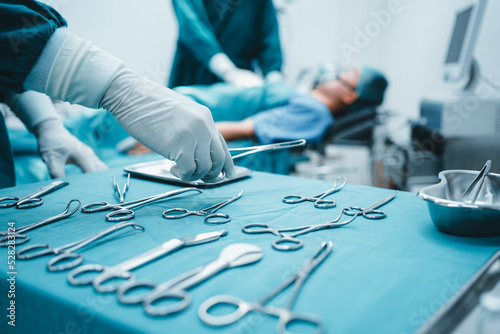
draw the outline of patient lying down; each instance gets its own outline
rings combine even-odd
[[[381,73],[369,67],[354,67],[338,72],[327,72],[318,77],[311,91],[306,94],[300,93],[282,82],[266,84],[260,87],[243,88],[224,83],[220,83],[208,86],[197,86],[177,87],[175,90],[206,106],[211,110],[218,129],[226,141],[236,140],[254,137],[262,144],[299,139],[305,139],[310,143],[320,143],[327,130],[334,122],[334,117],[345,112],[354,112],[362,108],[378,105],[382,103],[387,81]],[[144,153],[149,150],[140,145],[128,152],[134,154]]]

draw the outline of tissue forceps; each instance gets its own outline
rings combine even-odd
[[[113,177],[113,186],[115,193],[117,196],[121,204],[122,203],[124,202],[125,194],[128,190],[130,185],[130,173],[127,173],[127,181],[124,185],[123,189],[120,189],[119,185],[116,182],[116,180],[114,176]]]
[[[132,219],[135,215],[132,209],[149,203],[171,197],[186,192],[191,191],[195,191],[201,194],[202,190],[192,187],[190,188],[185,188],[171,191],[124,203],[118,204],[112,204],[105,202],[96,202],[87,204],[82,207],[82,212],[86,213],[90,213],[111,210],[115,210],[106,215],[106,220],[114,222]]]
[[[31,208],[39,206],[43,204],[43,199],[39,197],[56,190],[69,184],[70,183],[63,181],[59,180],[53,182],[46,186],[30,194],[23,197],[19,197],[9,196],[0,198],[0,202],[5,202],[0,204],[0,208],[6,208],[15,207],[19,209]]]
[[[232,219],[229,215],[222,213],[216,213],[216,211],[229,204],[239,199],[243,193],[243,189],[240,193],[230,198],[218,203],[203,209],[199,210],[193,211],[183,208],[174,208],[168,209],[163,212],[163,217],[167,219],[176,219],[186,217],[192,215],[205,216],[204,220],[208,223],[213,224],[223,224],[228,222]]]
[[[218,231],[205,233],[183,238],[174,238],[146,252],[112,267],[95,264],[89,264],[78,267],[68,273],[68,280],[71,285],[87,285],[92,284],[96,291],[102,293],[112,292],[116,291],[123,282],[119,283],[105,283],[117,279],[122,279],[127,280],[134,279],[134,275],[131,271],[167,254],[171,253],[184,247],[192,246],[217,240],[221,237],[227,235],[227,231],[222,230]],[[97,276],[89,278],[77,278],[80,274],[93,273],[98,273]]]
[[[300,322],[309,324],[316,327],[316,333],[323,333],[324,329],[322,321],[317,315],[312,314],[296,313],[291,310],[299,293],[306,280],[317,266],[321,264],[330,253],[334,243],[324,241],[321,245],[320,249],[310,258],[306,260],[301,268],[266,296],[254,302],[248,302],[239,298],[229,295],[219,295],[211,297],[204,301],[200,306],[198,310],[199,317],[205,324],[213,326],[225,326],[236,322],[248,313],[252,312],[256,312],[278,317],[277,330],[278,333],[288,333],[287,326],[294,322]],[[294,289],[292,295],[284,308],[266,304],[292,284]],[[209,313],[210,309],[221,305],[229,305],[237,308],[234,312],[224,315],[214,315]]]
[[[381,210],[376,210],[380,207],[390,202],[395,198],[399,191],[397,191],[391,195],[372,205],[366,208],[364,208],[353,206],[348,207],[344,208],[342,212],[347,215],[356,217],[360,215],[367,219],[382,219],[387,216],[385,212]]]
[[[74,252],[83,247],[114,232],[129,226],[133,227],[134,229],[144,231],[144,227],[140,225],[130,222],[122,222],[114,225],[93,235],[78,241],[74,242],[58,247],[52,248],[46,244],[38,244],[26,247],[20,250],[16,255],[19,260],[27,260],[36,258],[47,255],[56,255],[47,264],[48,271],[61,271],[73,268],[79,265],[84,260],[83,256]],[[71,259],[75,259],[72,262],[66,262]]]
[[[146,313],[152,316],[163,316],[172,314],[183,310],[188,307],[191,301],[191,297],[186,290],[227,269],[250,264],[259,261],[263,255],[261,249],[254,245],[243,243],[236,243],[225,247],[214,261],[189,271],[161,284],[157,285],[152,281],[146,280],[130,281],[121,286],[117,293],[118,300],[125,304],[135,304],[142,303]],[[140,288],[152,288],[150,292],[141,296],[127,296],[128,292],[139,289]],[[165,306],[159,306],[154,304],[163,300],[175,300],[175,303]]]
[[[253,223],[247,224],[242,227],[243,232],[249,234],[253,234],[270,233],[278,237],[280,237],[272,242],[272,248],[283,251],[296,250],[302,247],[303,243],[300,239],[296,238],[297,236],[308,233],[324,229],[341,227],[348,224],[354,220],[357,216],[354,216],[346,221],[340,222],[339,221],[342,216],[342,211],[335,219],[324,223],[311,225],[306,225],[297,227],[281,228],[273,228],[264,223]],[[292,233],[282,233],[284,232],[294,232]]]
[[[319,208],[328,208],[336,206],[336,201],[332,200],[323,199],[327,196],[335,192],[340,191],[346,184],[348,180],[344,177],[337,177],[333,187],[324,191],[323,192],[311,197],[307,197],[299,195],[294,194],[285,196],[282,199],[283,202],[289,204],[295,204],[300,203],[305,201],[309,201],[314,202],[314,207]],[[343,180],[342,184],[338,185],[336,184],[341,180]]]
[[[235,160],[248,155],[260,152],[271,151],[286,149],[302,146],[306,144],[306,139],[302,139],[298,140],[284,142],[271,144],[246,147],[238,148],[229,148],[229,152],[238,152],[247,151],[236,155],[232,157],[234,161]]]
[[[81,204],[79,200],[73,198],[68,204],[65,210],[61,213],[56,215],[28,225],[22,227],[14,231],[14,234],[10,231],[0,231],[0,236],[3,236],[0,239],[0,247],[5,247],[13,245],[20,245],[28,242],[30,238],[25,233],[29,231],[43,226],[69,217],[75,213],[79,209]],[[73,202],[78,202],[77,207],[71,211],[69,210]]]

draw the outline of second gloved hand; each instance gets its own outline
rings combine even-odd
[[[66,163],[73,164],[81,168],[84,173],[98,171],[107,169],[107,166],[95,155],[94,151],[71,134],[63,125],[59,119],[49,119],[36,126],[33,130],[38,140],[38,145],[39,153],[47,166],[50,174],[52,178],[65,177],[65,168]]]

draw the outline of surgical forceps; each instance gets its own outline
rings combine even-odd
[[[174,238],[142,254],[111,267],[97,264],[89,264],[78,267],[68,273],[68,281],[73,285],[87,285],[92,284],[95,290],[101,293],[112,292],[116,291],[122,283],[108,283],[115,279],[122,279],[126,280],[135,279],[131,271],[167,254],[171,253],[184,247],[192,246],[217,240],[221,237],[227,235],[227,231],[221,230],[219,231],[205,233],[183,238]],[[99,274],[97,276],[89,278],[77,278],[79,275],[92,272]]]
[[[192,187],[190,188],[185,188],[171,191],[124,203],[118,204],[112,204],[105,202],[96,202],[87,204],[82,207],[82,212],[86,213],[90,213],[103,211],[110,210],[116,210],[106,215],[106,220],[113,222],[121,221],[131,219],[134,217],[134,212],[132,209],[149,203],[167,198],[186,192],[191,191],[195,191],[201,194],[202,190]]]
[[[322,321],[317,315],[312,314],[296,313],[291,310],[300,290],[308,277],[318,265],[322,263],[332,250],[333,245],[331,241],[327,242],[325,241],[312,257],[305,261],[302,267],[275,289],[263,298],[257,301],[249,302],[230,295],[219,295],[211,297],[204,301],[200,306],[198,310],[199,317],[205,324],[213,326],[224,326],[234,323],[250,312],[256,312],[278,317],[277,330],[278,333],[291,333],[287,330],[287,326],[294,322],[306,323],[316,327],[316,333],[323,333],[324,329]],[[292,284],[294,288],[292,295],[285,308],[278,307],[266,304]],[[224,315],[214,315],[209,313],[209,309],[222,305],[229,305],[237,308],[234,312]]]
[[[56,190],[69,184],[70,183],[63,181],[59,180],[53,182],[46,186],[26,196],[20,198],[12,196],[4,197],[0,198],[0,202],[8,202],[6,203],[0,203],[0,208],[6,208],[15,207],[19,209],[31,208],[39,206],[43,204],[43,199],[39,197]]]
[[[56,255],[47,264],[48,271],[61,271],[73,268],[79,265],[83,260],[83,256],[73,252],[85,246],[114,232],[129,226],[133,227],[134,229],[144,231],[144,227],[140,225],[130,222],[120,222],[96,234],[75,242],[70,243],[59,247],[52,248],[46,244],[38,244],[26,247],[20,250],[16,255],[17,258],[21,260],[27,260],[49,255]],[[72,259],[74,259],[70,262],[67,262]]]
[[[300,203],[305,201],[309,201],[314,202],[314,207],[319,208],[328,208],[336,206],[336,201],[332,200],[323,199],[327,196],[335,192],[340,191],[346,184],[348,180],[344,177],[337,177],[333,187],[324,191],[323,192],[311,197],[307,197],[299,195],[294,194],[285,196],[282,199],[283,202],[289,204],[295,204]],[[343,179],[342,184],[338,185],[336,184]]]
[[[1,231],[0,234],[1,238],[0,239],[0,247],[5,247],[13,245],[20,245],[28,242],[30,238],[25,233],[29,231],[43,226],[69,217],[75,213],[79,209],[81,204],[79,200],[73,198],[68,204],[65,210],[61,213],[56,215],[28,225],[22,227],[16,230],[12,229],[14,231]],[[71,211],[69,210],[73,202],[78,202],[77,207]]]
[[[183,310],[188,307],[191,301],[191,297],[186,290],[227,269],[250,264],[259,261],[263,255],[261,249],[254,245],[243,243],[236,243],[228,246],[223,249],[216,260],[182,274],[175,278],[158,285],[151,281],[147,280],[130,281],[121,286],[117,292],[117,296],[120,302],[127,304],[137,304],[142,303],[147,314],[153,316],[166,316]],[[140,288],[153,288],[151,292],[142,296],[127,296],[127,293]],[[175,303],[167,306],[159,306],[153,304],[166,300],[175,300]]]
[[[364,208],[353,206],[348,207],[344,208],[342,212],[347,215],[356,217],[360,215],[367,219],[382,219],[387,216],[385,212],[377,209],[393,200],[395,198],[399,191],[397,191],[391,195],[372,205],[366,208]]]
[[[117,196],[121,204],[122,203],[124,202],[125,194],[128,190],[130,185],[130,173],[128,173],[127,176],[127,182],[124,184],[123,191],[116,182],[116,180],[114,176],[113,177],[113,186],[115,193]]]
[[[168,209],[163,212],[163,217],[167,219],[176,219],[185,217],[191,215],[205,216],[204,220],[208,223],[213,224],[223,224],[228,222],[232,219],[229,215],[222,213],[216,213],[216,211],[229,204],[239,199],[243,193],[243,189],[240,193],[230,198],[206,208],[199,210],[193,211],[183,208],[174,208]]]
[[[229,151],[232,152],[238,152],[247,151],[236,155],[232,157],[234,161],[235,160],[248,155],[260,152],[271,151],[294,148],[295,147],[303,146],[307,143],[305,139],[300,139],[302,140],[297,140],[285,142],[271,144],[254,146],[238,148],[230,148]]]
[[[324,229],[340,227],[348,224],[354,220],[357,216],[354,216],[346,221],[342,222],[338,222],[342,216],[342,211],[336,219],[324,223],[312,225],[306,225],[297,227],[281,228],[282,229],[272,228],[268,225],[264,223],[251,223],[242,227],[243,232],[249,234],[270,233],[280,238],[272,242],[272,247],[278,250],[284,251],[297,250],[303,246],[303,242],[296,237],[300,235]],[[282,233],[284,232],[295,232],[293,233]]]

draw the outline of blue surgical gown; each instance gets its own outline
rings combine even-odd
[[[48,40],[57,28],[66,26],[66,22],[59,13],[52,8],[39,2],[27,0],[0,0],[0,102],[5,98],[7,92],[14,92],[19,93],[23,91],[23,83],[40,55]],[[3,117],[0,117],[0,188],[16,185],[11,150]]]
[[[174,9],[179,25],[179,34],[168,87],[195,85],[206,85],[222,81],[208,69],[208,63],[212,56],[218,53],[225,53],[238,68],[251,70],[255,61],[264,75],[272,71],[281,71],[282,63],[282,55],[279,37],[279,32],[275,9],[271,0],[216,0],[173,0]]]

